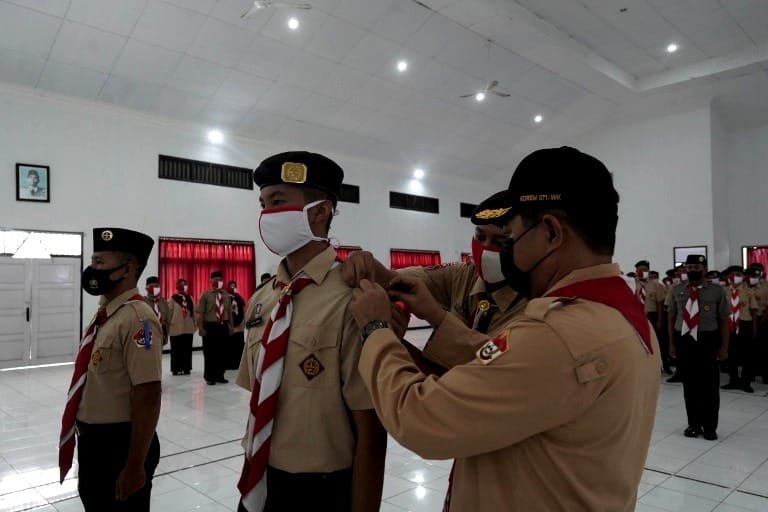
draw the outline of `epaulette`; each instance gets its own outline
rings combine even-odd
[[[548,314],[552,311],[563,307],[576,301],[576,297],[542,297],[529,301],[524,312],[525,316],[535,320],[543,321]]]

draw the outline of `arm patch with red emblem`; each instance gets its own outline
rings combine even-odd
[[[485,343],[476,353],[476,356],[479,361],[484,364],[488,364],[508,350],[507,332],[503,332],[494,338]]]
[[[147,320],[142,321],[142,326],[132,337],[134,343],[140,348],[145,348],[148,350],[150,349],[152,342],[152,330]]]

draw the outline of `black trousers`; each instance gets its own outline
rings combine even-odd
[[[183,335],[172,336],[170,337],[171,349],[171,372],[188,372],[192,370],[192,354],[193,334],[181,334]]]
[[[204,379],[209,382],[214,382],[223,380],[226,367],[226,351],[229,339],[228,323],[205,322],[204,327],[206,334],[203,338],[204,370]]]
[[[763,383],[768,383],[768,322],[762,322],[758,327],[757,350],[757,365],[756,372],[763,377]]]
[[[351,470],[345,470],[328,473],[290,473],[268,466],[267,471],[267,500],[264,512],[292,512],[296,511],[329,512],[349,512],[351,508],[351,494],[352,474]],[[238,508],[238,512],[247,512],[241,503]]]
[[[749,384],[755,376],[757,359],[759,355],[757,339],[753,337],[753,321],[739,321],[739,334],[731,333],[729,348],[729,374],[731,382],[742,384]],[[739,375],[739,368],[741,368],[741,378]]]
[[[78,475],[78,490],[85,512],[148,512],[150,508],[150,497],[154,473],[159,461],[160,449],[158,437],[154,434],[145,462],[146,483],[144,487],[126,501],[116,501],[116,485],[117,479],[126,462],[130,443],[131,423],[103,424],[86,424],[77,421],[78,434],[77,441],[79,470]]]
[[[682,371],[684,397],[689,427],[715,431],[718,425],[720,396],[719,383],[719,368],[717,358],[722,342],[719,331],[699,332],[697,341],[688,334],[681,336],[679,331],[675,333],[676,339],[677,359]]]
[[[661,329],[657,329],[657,325],[659,318],[659,312],[648,312],[647,317],[656,333],[661,353],[662,366],[665,370],[669,370],[671,363],[671,357],[669,354],[669,341],[667,332],[666,323],[662,317],[662,324]],[[665,318],[667,315],[661,315]]]
[[[236,332],[229,337],[229,341],[227,349],[228,352],[227,357],[227,369],[235,370],[239,368],[240,363],[244,347],[244,332]]]

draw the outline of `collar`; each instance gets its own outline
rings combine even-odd
[[[107,317],[111,317],[117,309],[118,309],[133,296],[138,294],[138,288],[133,288],[126,291],[115,298],[108,302],[107,302],[103,296],[99,299],[99,305],[106,308]]]
[[[510,286],[506,285],[491,293],[492,298],[501,311],[507,311],[518,295]],[[474,296],[483,293],[487,293],[486,283],[477,275],[473,286],[470,292],[470,296]]]
[[[619,265],[615,263],[597,265],[575,270],[564,277],[543,294],[546,296],[552,291],[578,282],[614,276],[621,276],[620,272]]]
[[[336,251],[330,244],[327,248],[317,255],[311,260],[301,269],[295,274],[297,275],[302,271],[308,275],[316,285],[321,285],[332,268],[332,264],[336,259]],[[292,277],[289,274],[286,267],[285,260],[282,260],[277,271],[277,281],[284,283],[289,283]]]

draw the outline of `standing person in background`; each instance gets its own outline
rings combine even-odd
[[[146,279],[145,284],[146,293],[145,300],[155,313],[162,327],[162,346],[167,345],[168,339],[170,320],[170,314],[168,302],[161,296],[161,288],[159,280],[157,276],[151,276]]]
[[[176,291],[170,302],[170,323],[171,361],[171,370],[173,375],[190,375],[192,368],[192,352],[193,336],[196,330],[194,311],[194,302],[188,291],[188,283],[183,277],[176,282]]]
[[[708,440],[716,440],[719,415],[719,371],[718,362],[727,359],[729,350],[728,302],[722,287],[707,283],[704,277],[707,267],[706,257],[702,255],[688,255],[686,262],[687,280],[673,287],[669,313],[669,331],[671,355],[677,358],[682,373],[684,394],[688,425],[684,432],[685,437],[697,437],[701,435]]]
[[[226,366],[226,349],[229,339],[229,328],[231,305],[230,297],[224,288],[224,280],[221,271],[213,271],[210,276],[210,286],[201,296],[197,308],[198,330],[203,339],[204,367],[204,379],[208,385],[214,385],[218,383],[229,383],[224,377]]]
[[[269,273],[263,273],[260,277],[260,281],[259,285],[256,289],[260,288],[266,283],[272,280],[274,276],[273,276]]]
[[[763,384],[768,384],[768,282],[766,278],[764,267],[761,263],[756,263],[749,264],[750,278],[750,285],[756,280],[758,282],[754,286],[754,292],[758,307],[757,317],[756,317],[758,333],[757,339],[756,374],[762,377]]]
[[[226,357],[226,368],[232,370],[238,370],[244,347],[245,313],[245,302],[242,296],[238,292],[237,283],[234,281],[229,281],[227,288],[229,295],[231,307],[230,314],[230,334]]]
[[[748,393],[754,393],[751,383],[755,367],[757,328],[757,323],[753,320],[757,317],[758,304],[753,290],[744,276],[744,269],[739,266],[731,266],[725,272],[729,285],[725,290],[729,303],[729,325],[730,335],[728,368],[729,382],[721,387],[721,389],[730,390],[740,389]]]

